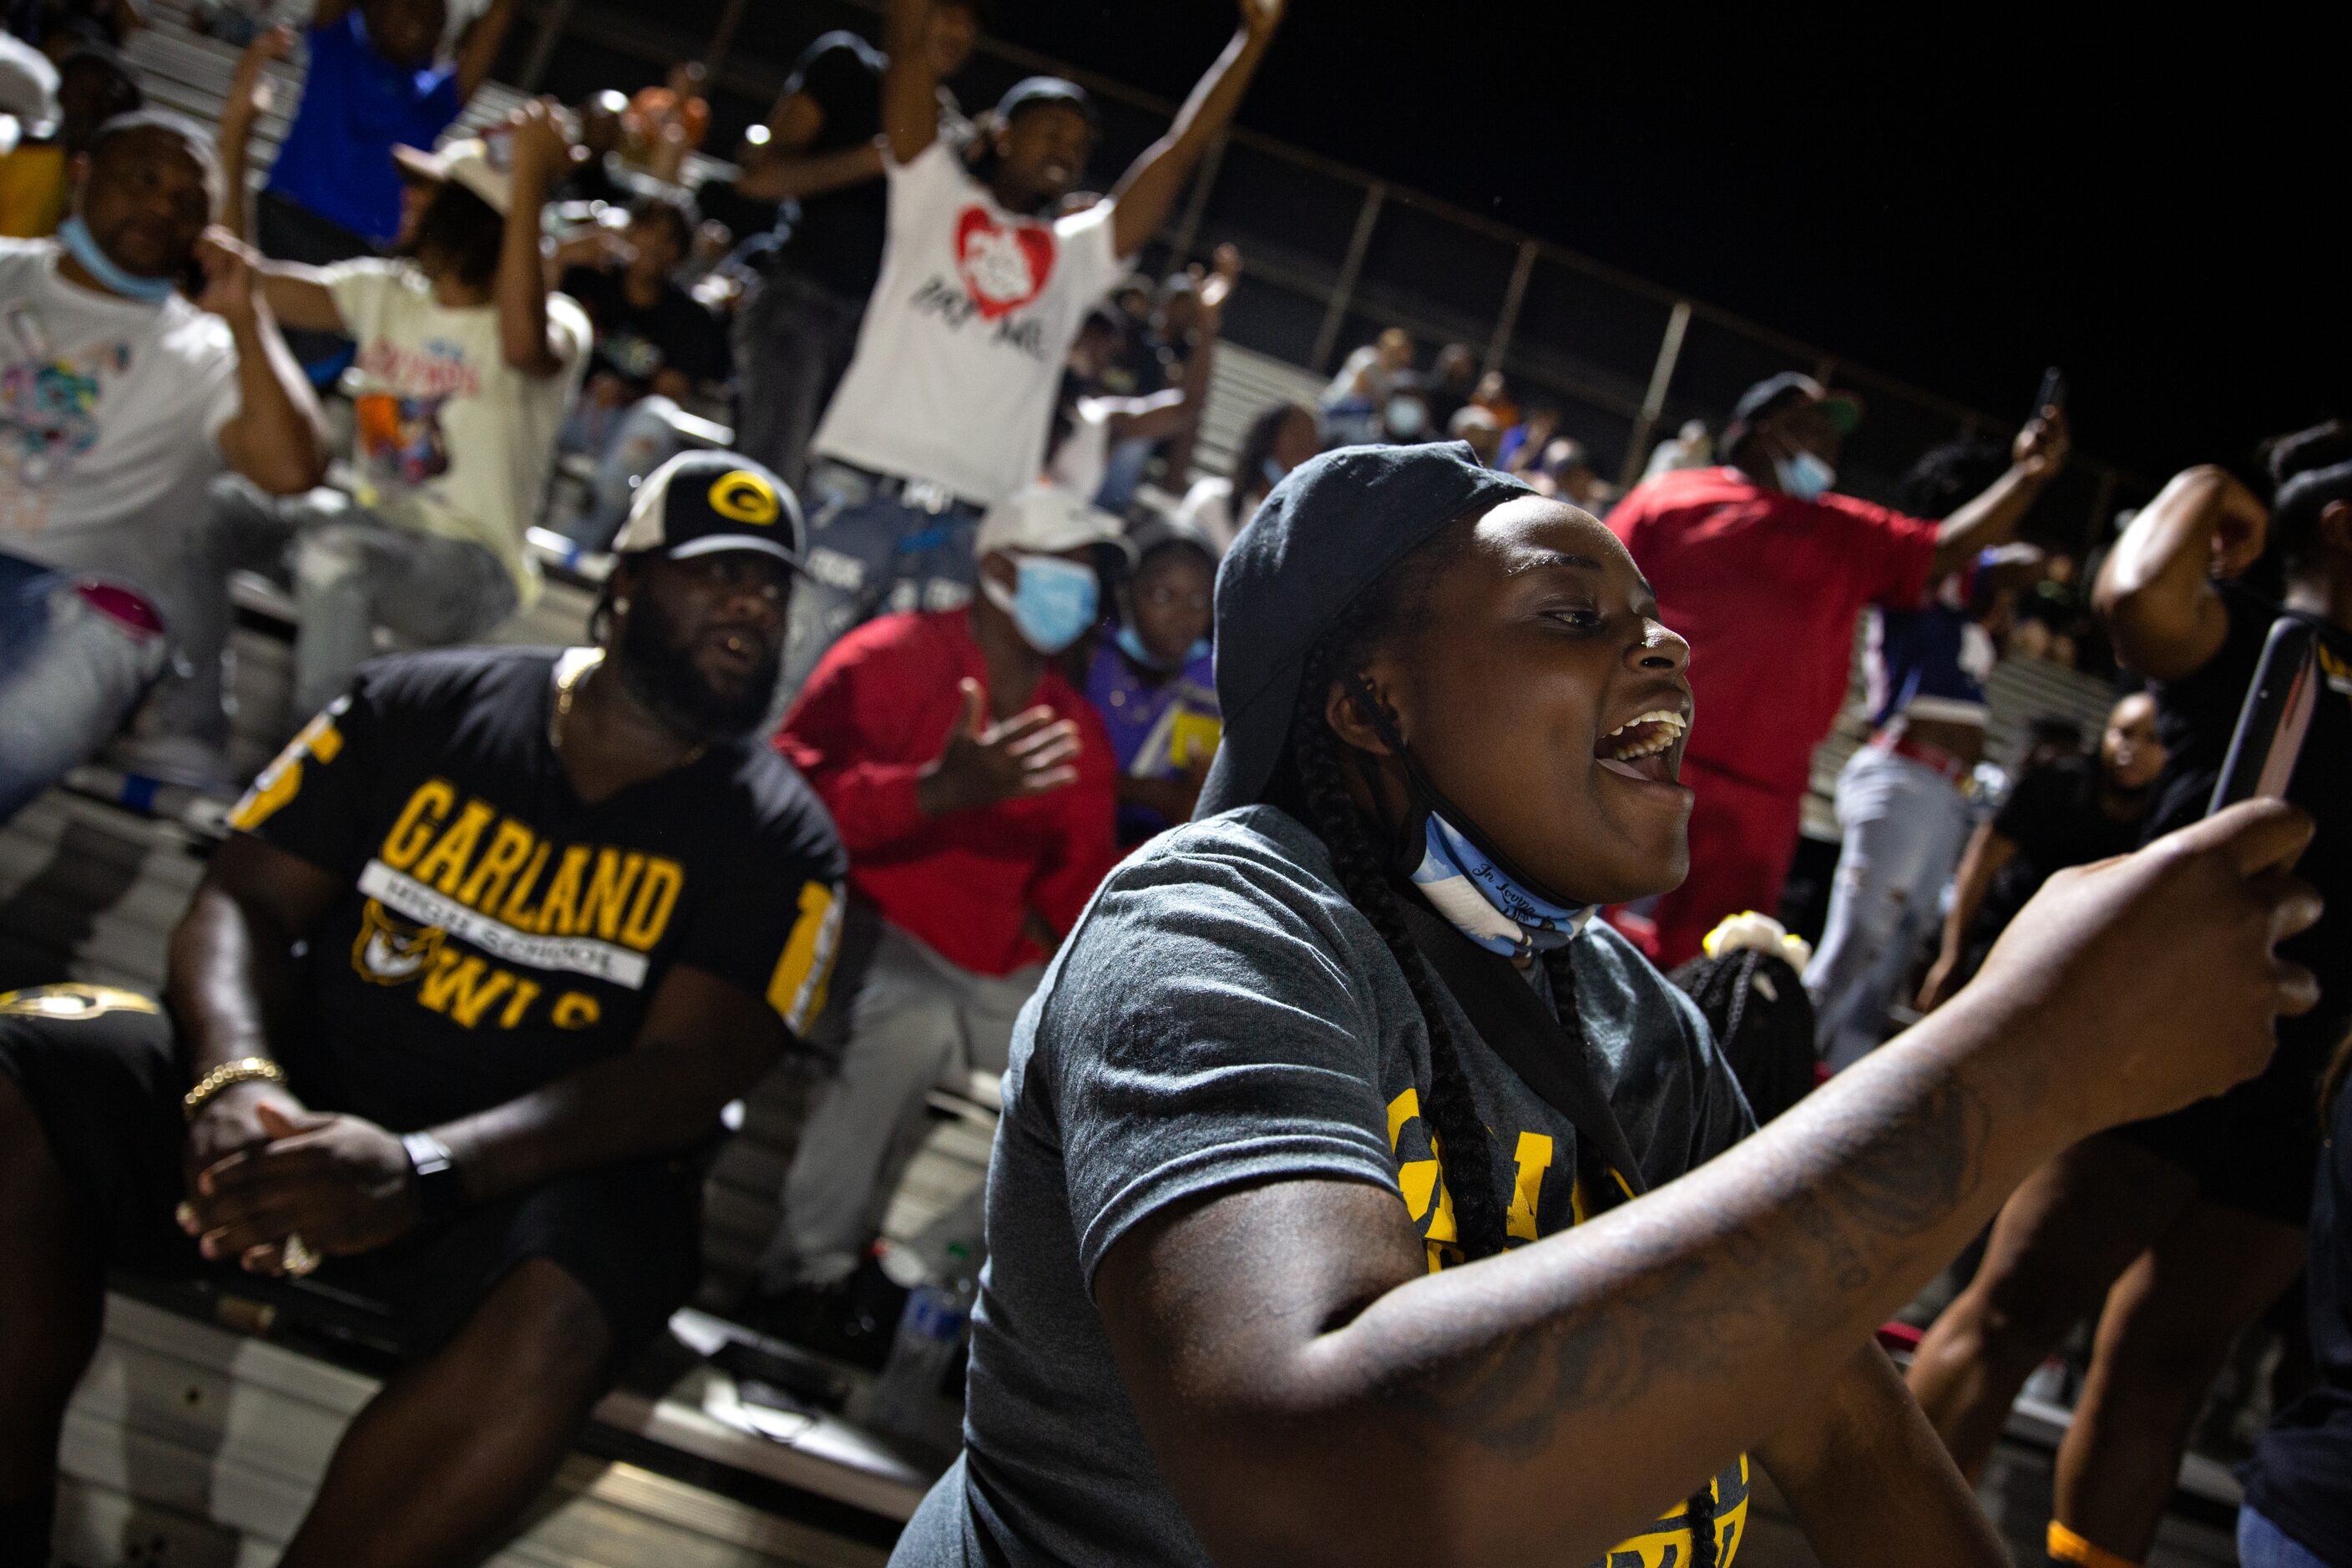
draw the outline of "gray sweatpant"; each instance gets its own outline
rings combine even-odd
[[[239,476],[216,480],[212,490],[215,527],[236,541],[276,545],[277,577],[290,582],[299,620],[295,647],[295,704],[299,717],[314,713],[341,693],[358,666],[374,654],[373,631],[379,625],[418,645],[437,647],[473,641],[491,631],[518,606],[514,578],[485,545],[397,525],[331,488],[290,497],[270,497]],[[186,656],[196,661],[202,651],[183,642]],[[209,657],[217,669],[217,647]]]
[[[847,1042],[838,1069],[818,1090],[784,1184],[782,1223],[760,1262],[760,1280],[771,1289],[794,1282],[828,1283],[848,1274],[879,1230],[884,1211],[924,1134],[926,1091],[956,1071],[1003,1071],[1015,1017],[1042,976],[1042,965],[1031,965],[999,979],[961,969],[901,929],[884,921],[851,1011]],[[964,1238],[978,1256],[977,1235]]]

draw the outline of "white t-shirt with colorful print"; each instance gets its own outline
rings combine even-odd
[[[888,184],[887,229],[882,270],[866,313],[852,362],[813,442],[814,452],[878,472],[930,482],[971,501],[992,504],[1035,479],[1045,463],[1045,445],[1066,356],[1087,310],[1124,275],[1111,238],[1112,204],[1107,201],[1050,222],[1009,212],[971,175],[949,144],[940,139],[906,164],[885,161]]]
[[[585,312],[560,292],[547,296],[547,320],[565,368],[541,378],[506,363],[495,303],[457,308],[439,303],[425,273],[411,262],[370,258],[332,264],[320,275],[351,336],[357,341],[354,455],[360,470],[359,500],[395,522],[488,547],[513,575],[524,604],[535,597],[539,579],[522,542],[540,508],[564,413],[579,385],[593,334]]]
[[[224,467],[216,437],[240,408],[235,345],[227,324],[175,293],[160,303],[146,303],[74,284],[59,275],[60,247],[53,240],[0,239],[0,552],[65,564],[80,564],[73,537],[147,520],[182,520],[206,506],[205,485]]]

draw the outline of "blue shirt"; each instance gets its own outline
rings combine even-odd
[[[1905,715],[1924,719],[1985,724],[1989,712],[1983,683],[1990,675],[1997,655],[1991,640],[1967,606],[1970,574],[1957,574],[1934,584],[1922,602],[1911,608],[1874,607],[1864,653],[1868,696],[1874,728]]]
[[[394,64],[374,50],[356,5],[341,23],[312,28],[309,36],[310,61],[299,103],[269,177],[268,190],[381,246],[392,242],[400,226],[403,195],[391,149],[403,144],[428,151],[464,107],[453,64],[411,69]]]

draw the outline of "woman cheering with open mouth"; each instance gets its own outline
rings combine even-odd
[[[1216,586],[1217,679],[1226,733],[1194,821],[1153,841],[1108,878],[1025,1011],[1015,1037],[988,1195],[989,1265],[974,1324],[964,1457],[929,1494],[894,1563],[1729,1563],[1744,1531],[1750,1454],[1771,1472],[1831,1568],[2009,1560],[1870,1333],[1969,1238],[2024,1173],[2087,1130],[2185,1102],[2259,1068],[2278,1012],[2310,1005],[2309,975],[2275,963],[2272,942],[2313,918],[2312,896],[2287,877],[2308,821],[2281,805],[2248,806],[2104,868],[2054,879],[1961,998],[1759,1133],[1696,1010],[1591,912],[1675,886],[1686,871],[1689,795],[1675,779],[1691,714],[1686,655],[1622,546],[1592,518],[1480,467],[1460,444],[1327,453],[1289,474],[1232,547]],[[2192,951],[2198,963],[2146,963],[2147,953]]]

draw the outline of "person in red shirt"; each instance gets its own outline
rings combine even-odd
[[[991,509],[976,534],[981,592],[967,608],[885,616],[852,631],[824,654],[774,741],[832,813],[850,858],[851,918],[872,943],[838,1069],[817,1094],[783,1189],[783,1223],[761,1260],[759,1284],[776,1331],[852,1358],[879,1361],[893,1326],[884,1312],[860,1317],[850,1282],[919,1132],[925,1093],[954,1067],[1003,1071],[1014,1017],[1102,878],[1116,861],[1114,754],[1099,717],[1053,665],[1099,618],[1098,552],[1125,547],[1118,521],[1061,489],[1037,485]],[[961,1239],[978,1255],[977,1226]]]
[[[2010,537],[2068,449],[2063,414],[2047,407],[2014,438],[2010,469],[1939,524],[1831,491],[1842,442],[1862,416],[1858,400],[1789,372],[1757,384],[1739,399],[1721,446],[1730,466],[1668,472],[1636,488],[1606,520],[1652,584],[1666,623],[1689,642],[1696,720],[1688,740],[1681,781],[1695,790],[1689,878],[1660,900],[1648,954],[1664,968],[1686,962],[1719,920],[1748,909],[1773,914],[1797,844],[1812,749],[1829,732],[1846,692],[1855,616],[1868,604],[1916,604],[1929,582]]]

